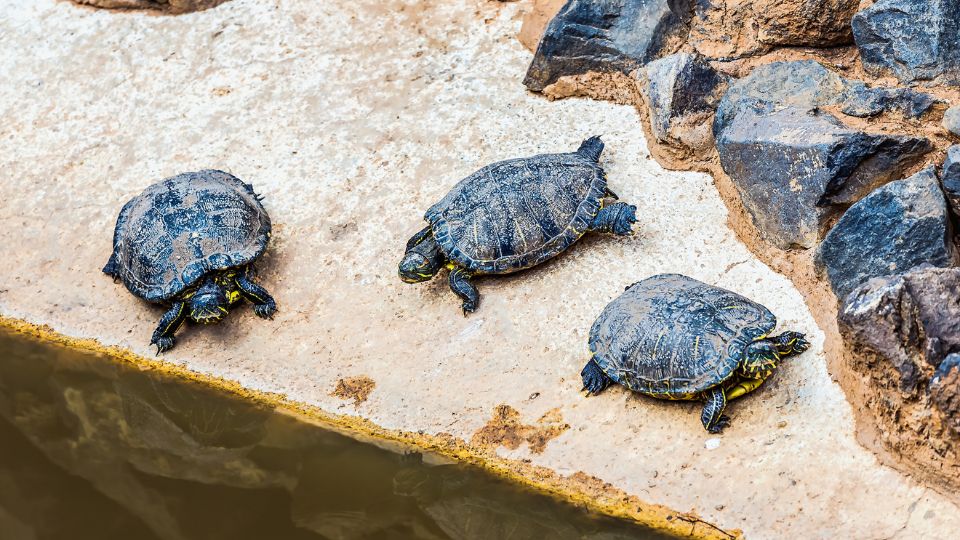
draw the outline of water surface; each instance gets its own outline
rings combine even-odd
[[[48,344],[0,329],[0,536],[3,540],[168,539],[542,539],[661,539],[667,537],[636,525],[593,514],[498,478],[476,468],[417,453],[405,453],[361,442],[211,387],[149,370],[142,370],[109,357]]]

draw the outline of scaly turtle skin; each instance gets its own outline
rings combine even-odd
[[[802,333],[787,332],[775,337],[767,337],[777,324],[776,318],[767,308],[740,295],[678,274],[664,274],[648,278],[629,287],[605,308],[591,329],[589,345],[593,356],[581,373],[585,390],[596,395],[614,381],[634,391],[657,398],[676,400],[703,400],[705,404],[701,417],[704,428],[713,433],[720,432],[728,423],[728,418],[722,414],[727,401],[741,396],[759,387],[773,372],[783,358],[804,352],[809,346]]]
[[[172,348],[175,342],[174,334],[187,319],[204,324],[219,322],[242,298],[254,303],[254,311],[260,317],[271,318],[276,311],[276,302],[264,289],[252,281],[252,263],[264,253],[270,237],[271,221],[252,187],[224,171],[204,170],[178,175],[152,185],[128,202],[120,212],[114,233],[113,252],[102,272],[122,281],[132,293],[145,300],[170,306],[150,340],[160,353]]]
[[[561,154],[547,154],[498,162],[485,167],[463,179],[443,198],[426,212],[425,219],[429,225],[408,240],[405,254],[399,266],[399,276],[406,283],[428,281],[445,265],[451,270],[449,278],[451,290],[461,298],[464,314],[476,311],[480,295],[470,280],[475,275],[507,274],[533,267],[561,253],[587,232],[592,231],[628,235],[635,220],[636,207],[620,202],[605,205],[606,199],[618,198],[607,188],[605,173],[598,161],[604,146],[599,137],[593,137],[583,142],[576,152]]]

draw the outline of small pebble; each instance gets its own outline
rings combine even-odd
[[[711,450],[715,449],[719,447],[721,442],[719,438],[711,438],[706,440],[705,445],[705,449]]]

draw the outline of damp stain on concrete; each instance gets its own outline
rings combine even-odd
[[[495,408],[491,419],[471,437],[470,444],[479,447],[488,447],[495,448],[501,446],[514,450],[524,444],[528,445],[530,452],[537,454],[542,453],[546,447],[547,443],[569,429],[570,425],[564,422],[559,408],[552,409],[543,414],[534,424],[524,424],[521,420],[521,413],[509,405],[501,404]]]

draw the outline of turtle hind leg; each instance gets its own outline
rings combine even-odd
[[[716,387],[703,393],[705,403],[701,415],[701,420],[704,427],[709,433],[720,433],[723,429],[729,425],[729,417],[722,414],[726,405],[726,397],[722,387]]]
[[[253,304],[256,315],[262,318],[269,319],[277,312],[277,308],[276,303],[272,296],[262,287],[251,280],[245,271],[235,279],[236,285],[242,297]]]
[[[591,231],[606,233],[612,233],[618,235],[629,235],[632,231],[632,225],[637,221],[636,216],[636,207],[622,202],[618,202],[613,204],[603,207],[597,214],[590,226]]]
[[[591,358],[580,373],[582,378],[583,384],[582,390],[586,390],[588,395],[597,395],[613,383],[612,379],[602,370],[595,360]]]
[[[480,296],[478,291],[471,281],[471,273],[460,267],[454,267],[449,274],[449,285],[451,289],[462,301],[462,308],[465,316],[470,313],[475,312],[479,304]]]
[[[600,136],[593,136],[583,141],[577,151],[581,156],[594,162],[598,162],[601,154],[604,148],[604,144],[601,140]]]
[[[157,346],[157,354],[165,352],[171,349],[175,343],[175,339],[174,335],[186,320],[187,314],[186,303],[182,301],[177,301],[173,305],[163,316],[154,332],[151,341],[151,345]]]

